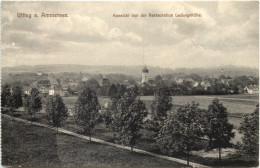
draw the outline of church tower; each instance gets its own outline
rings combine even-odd
[[[142,71],[142,83],[146,83],[144,82],[148,83],[148,76],[149,70],[145,67],[147,66],[145,66]]]

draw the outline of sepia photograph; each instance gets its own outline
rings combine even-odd
[[[1,167],[113,167],[122,168],[201,167],[259,167],[259,1],[1,1]]]

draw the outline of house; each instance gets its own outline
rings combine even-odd
[[[194,81],[192,83],[193,88],[194,87],[198,87],[199,83],[200,82]]]
[[[32,87],[36,88],[38,85],[38,81],[33,81],[35,82],[31,83],[31,87]]]
[[[121,83],[120,84],[125,86],[126,87],[130,85],[128,81],[129,80],[125,80]]]
[[[34,82],[30,85],[33,87],[37,88],[41,86],[50,87],[50,80],[38,80]]]
[[[50,84],[53,85],[59,85],[59,83],[57,79],[55,78],[51,78],[50,80]]]
[[[31,87],[27,86],[26,86],[24,87],[23,88],[24,94],[29,95],[31,90]]]
[[[250,94],[258,94],[259,92],[259,86],[255,85],[248,85],[250,86],[246,86],[244,89],[245,93]]]
[[[52,85],[48,93],[50,94],[48,95],[54,95],[59,94],[61,96],[66,96],[67,92],[66,90],[63,90],[61,85]]]
[[[74,113],[73,108],[68,108],[68,112],[69,116],[74,116]]]
[[[90,79],[88,77],[84,77],[83,76],[82,81],[88,81]]]
[[[48,78],[48,74],[39,72],[38,71],[37,75],[35,75],[34,79],[37,80],[47,80]]]
[[[68,84],[68,88],[71,90],[69,92],[73,94],[78,94],[78,83],[74,82],[69,82]]]
[[[207,81],[203,81],[201,84],[201,85],[204,89],[205,90],[209,89],[207,88],[211,86],[212,85],[208,82]]]
[[[48,94],[49,90],[49,87],[43,86],[41,86],[36,89],[38,89],[40,93],[44,94]]]
[[[67,85],[69,84],[63,84],[61,85],[62,89],[67,91],[69,86]]]
[[[87,81],[93,77],[89,74],[85,74],[85,76],[84,74],[81,80],[83,81]]]
[[[50,89],[49,91],[49,95],[54,95],[55,93],[54,89]]]
[[[221,79],[221,82],[224,84],[229,86],[230,85],[230,81],[233,79]]]
[[[191,78],[187,78],[185,79],[184,80],[184,81],[188,82],[192,82],[191,83],[195,81]]]
[[[106,85],[110,85],[110,83],[109,79],[105,78],[103,78],[101,83],[100,86]]]
[[[68,84],[68,88],[69,87],[71,88],[69,89],[76,90],[78,86],[78,83],[74,82],[69,82]]]
[[[181,79],[176,80],[176,83],[179,84],[183,83],[184,80],[180,78]]]

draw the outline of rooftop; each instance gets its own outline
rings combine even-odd
[[[149,71],[146,66],[145,66],[142,71],[144,73],[148,73]]]

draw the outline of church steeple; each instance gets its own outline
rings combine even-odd
[[[149,71],[145,65],[142,71],[142,83],[145,83],[146,82],[147,84],[148,80],[148,75]]]
[[[149,71],[145,65],[142,71],[144,73],[149,73]]]

